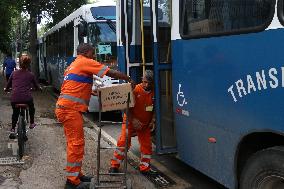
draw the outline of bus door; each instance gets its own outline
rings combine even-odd
[[[173,117],[172,92],[171,54],[171,23],[170,19],[171,11],[171,0],[121,0],[119,5],[121,21],[119,25],[120,30],[119,35],[120,35],[118,43],[120,49],[123,45],[124,52],[123,54],[121,49],[118,56],[119,62],[119,69],[124,72],[130,75],[137,83],[141,83],[141,78],[144,70],[149,69],[153,70],[155,75],[155,102],[156,126],[154,140],[156,145],[156,149],[159,154],[176,152],[176,138]],[[125,61],[125,65],[121,63]]]
[[[121,21],[119,27],[120,29],[118,34],[120,35],[119,42],[119,46],[123,46],[124,55],[120,48],[120,54],[118,54],[119,64],[119,69],[124,72],[130,75],[135,82],[140,83],[143,74],[143,70],[149,69],[153,71],[153,40],[151,20],[151,12],[150,3],[142,0],[121,0],[119,5]],[[125,57],[125,65],[121,64],[121,63]],[[143,9],[140,8],[143,7]]]
[[[176,132],[174,123],[173,110],[172,78],[171,45],[171,0],[152,0],[152,5],[153,39],[154,49],[153,53],[154,61],[155,87],[155,100],[156,122],[156,147],[157,153],[162,154],[169,153],[173,153],[177,151],[176,138]]]

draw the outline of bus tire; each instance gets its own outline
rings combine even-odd
[[[257,152],[249,158],[241,174],[240,181],[240,189],[277,189],[284,188],[284,146],[277,146],[271,148],[265,149],[261,151]]]

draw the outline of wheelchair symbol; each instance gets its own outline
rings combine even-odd
[[[177,94],[177,99],[178,105],[182,107],[187,104],[187,102],[185,98],[184,94],[181,90],[181,84],[179,84],[179,90]]]

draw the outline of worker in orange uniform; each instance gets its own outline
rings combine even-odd
[[[142,83],[138,84],[135,88],[133,92],[135,103],[134,107],[130,109],[129,113],[128,136],[128,149],[131,144],[131,136],[135,135],[137,134],[140,147],[141,156],[139,168],[141,172],[146,174],[150,172],[150,163],[152,151],[151,132],[154,123],[153,122],[154,118],[153,111],[153,101],[154,97],[153,86],[153,72],[149,70],[146,70],[142,78]],[[121,163],[124,159],[124,149],[119,148],[114,151],[114,156],[111,160],[111,167],[108,173],[119,173],[119,168]],[[117,147],[125,147],[126,139],[126,115],[124,115],[121,134],[119,138],[117,143]]]
[[[63,125],[67,143],[67,158],[66,173],[67,179],[65,189],[88,189],[91,181],[92,177],[84,175],[81,171],[82,161],[84,154],[84,147],[85,143],[84,138],[83,123],[82,112],[86,112],[87,110],[92,91],[93,78],[93,74],[102,77],[106,75],[113,78],[120,79],[133,83],[130,77],[118,71],[113,70],[102,64],[94,60],[93,57],[94,48],[89,44],[83,43],[78,46],[77,51],[78,56],[77,57],[66,70],[64,74],[64,80],[61,87],[61,92],[57,102],[55,111],[57,118]]]

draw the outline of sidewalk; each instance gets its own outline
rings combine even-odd
[[[23,158],[24,160],[24,164],[12,165],[0,165],[0,189],[62,189],[65,184],[65,175],[66,155],[65,138],[62,126],[58,124],[54,116],[55,100],[47,90],[43,92],[37,92],[33,93],[36,110],[35,120],[38,125],[35,129],[29,130],[27,135],[29,139],[26,144],[26,154]],[[10,94],[6,94],[0,89],[1,104],[0,109],[1,114],[0,119],[0,158],[13,157],[12,150],[8,148],[8,143],[11,142],[8,136],[11,125],[11,118],[12,110],[9,99]],[[82,169],[86,175],[94,175],[96,166],[96,142],[97,134],[94,129],[89,129],[95,125],[87,119],[84,124],[85,128],[85,156]],[[136,170],[132,167],[128,166],[129,177],[132,179],[134,189],[152,189],[156,187]],[[101,158],[102,162],[101,167],[102,172],[107,172],[109,167],[110,160],[112,156],[112,151],[101,153]],[[1,76],[0,81],[0,86],[3,90],[5,82]],[[107,141],[102,140],[102,145],[110,146]],[[112,177],[111,179],[118,179]]]

